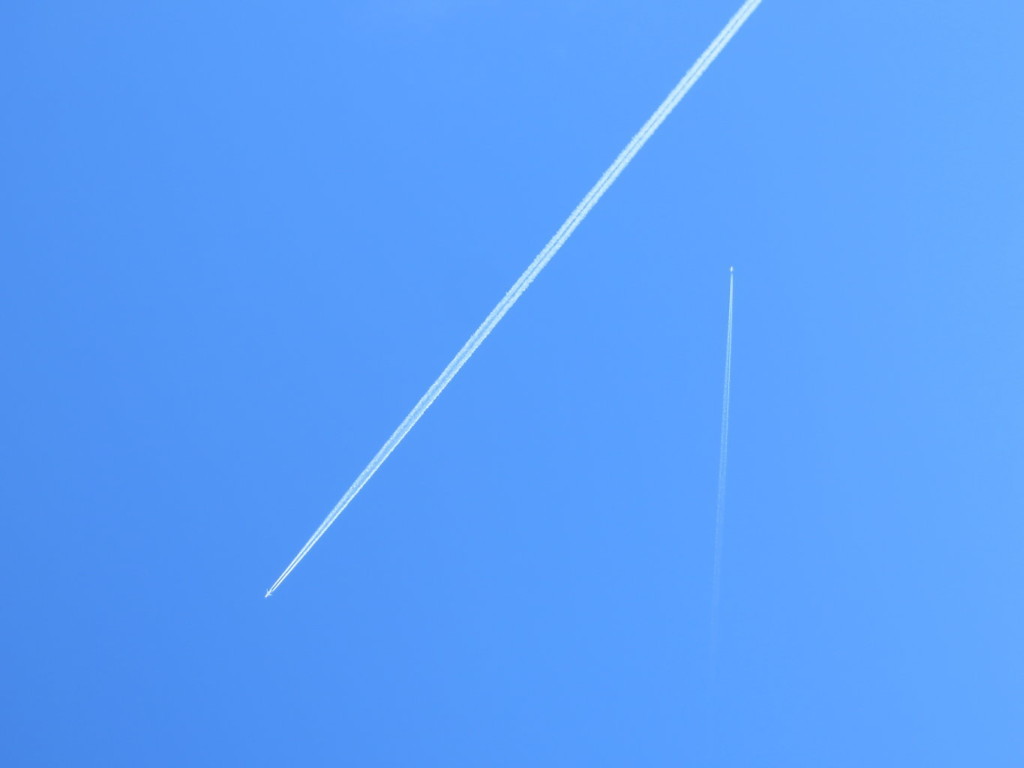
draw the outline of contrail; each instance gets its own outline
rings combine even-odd
[[[734,271],[730,266],[729,297],[726,345],[726,357],[724,381],[717,496],[712,599],[712,657],[714,658],[717,637],[724,521],[728,448],[732,347],[734,287]]]
[[[555,234],[459,351],[357,478],[287,567],[264,595],[268,598],[288,576],[355,497],[404,438],[557,252],[647,141],[715,59],[758,6],[762,0],[747,0],[743,5],[590,190]]]

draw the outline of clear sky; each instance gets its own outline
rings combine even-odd
[[[1024,261],[1024,6],[1015,0],[810,3],[767,0],[353,505],[270,600],[262,595],[387,436],[740,3],[736,1],[349,0],[342,3],[8,3],[0,13],[0,342],[4,363],[0,386],[1,764],[13,766],[1018,766],[1024,763],[1024,447]],[[731,443],[717,672],[711,675],[709,618],[728,267],[737,268]]]

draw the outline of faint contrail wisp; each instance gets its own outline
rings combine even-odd
[[[446,387],[481,344],[534,280],[642,147],[701,76],[758,6],[762,0],[747,0],[591,189],[556,233],[477,329],[397,428],[266,593],[267,598],[275,591],[350,503]]]
[[[730,266],[729,293],[723,399],[720,444],[715,530],[713,582],[712,591],[712,653],[714,656],[717,638],[721,572],[728,450],[730,399],[733,323],[734,281],[734,270]]]

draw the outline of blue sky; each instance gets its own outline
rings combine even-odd
[[[270,601],[262,594],[428,385],[740,3],[726,2],[357,1],[353,3],[19,4],[0,10],[0,245],[3,253],[0,570],[4,574],[0,761],[7,765],[708,766],[1021,765],[1024,709],[1022,358],[1024,144],[1022,5],[1013,2],[765,3],[353,505]],[[728,266],[737,267],[731,453],[717,674],[710,675],[709,628],[714,511]]]

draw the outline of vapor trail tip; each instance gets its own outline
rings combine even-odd
[[[265,594],[265,598],[269,598],[272,594],[272,591],[268,589]]]

